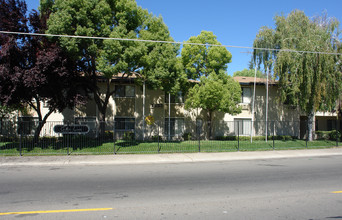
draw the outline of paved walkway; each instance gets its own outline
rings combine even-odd
[[[132,164],[172,163],[193,162],[227,161],[240,160],[268,159],[303,157],[310,157],[329,156],[342,155],[342,147],[337,148],[322,149],[300,150],[267,151],[232,152],[214,153],[185,153],[163,154],[152,154],[116,155],[81,155],[59,156],[34,156],[12,157],[0,157],[0,166],[51,166],[74,165],[109,165]]]

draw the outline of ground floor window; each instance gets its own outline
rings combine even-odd
[[[170,118],[170,121],[169,118],[165,118],[165,127],[164,132],[165,130],[165,135],[169,135],[169,128],[170,130],[170,136],[181,136],[183,134],[184,130],[184,119],[182,118]]]
[[[118,117],[120,118],[115,118],[115,130],[118,131],[134,131],[135,127],[135,120],[134,118],[124,117]]]
[[[328,131],[336,130],[336,126],[337,122],[336,124],[337,121],[336,120],[328,119],[327,122],[327,131]]]
[[[18,134],[23,135],[33,135],[35,131],[38,126],[39,122],[39,118],[37,117],[28,116],[18,117],[18,131],[17,129]]]
[[[246,136],[251,134],[252,119],[234,119],[234,126],[235,134],[238,135],[246,135]]]

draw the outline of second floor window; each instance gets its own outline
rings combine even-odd
[[[242,87],[241,90],[242,88],[242,92],[241,101],[242,103],[247,104],[251,103],[251,88],[249,87]]]
[[[178,92],[176,95],[172,95],[171,93],[170,98],[171,96],[170,100],[170,103],[184,103],[184,98],[182,92]],[[169,95],[167,92],[165,95],[165,102],[166,104],[169,103]]]
[[[115,88],[115,97],[135,97],[135,87],[132,85],[116,85]]]

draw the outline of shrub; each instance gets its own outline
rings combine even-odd
[[[134,132],[130,131],[126,131],[123,136],[123,139],[126,141],[133,141],[135,137],[135,136]]]
[[[341,139],[341,135],[340,131],[334,130],[332,132],[331,130],[330,136],[330,140],[335,140],[339,139],[340,140]]]
[[[156,142],[157,141],[159,140],[160,142],[162,140],[162,136],[158,135],[154,135],[153,137],[152,135],[152,141]]]
[[[315,132],[317,136],[317,139],[322,140],[332,140],[334,141],[341,138],[341,134],[340,132],[336,130],[331,130],[333,131],[317,131]]]
[[[237,140],[237,136],[216,136],[216,138],[214,139],[219,140],[231,140],[229,141]]]
[[[250,136],[218,136],[214,139],[218,140],[222,140],[237,141],[239,137],[239,141],[248,141],[250,140]],[[277,135],[279,136],[274,136],[274,140],[281,140],[285,141],[292,140],[296,139],[296,137],[294,137],[286,135]],[[254,136],[253,139],[253,141],[263,141],[265,140],[265,136]],[[268,136],[268,140],[273,140],[273,136]]]
[[[183,138],[185,141],[190,140],[192,139],[192,135],[189,131],[188,133],[184,133],[183,136]]]
[[[102,138],[107,139],[112,139],[113,137],[113,131],[111,130],[106,130],[104,134],[104,137]]]

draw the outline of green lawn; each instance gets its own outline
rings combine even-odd
[[[135,142],[117,141],[114,146],[114,141],[100,141],[92,139],[87,139],[68,141],[58,139],[53,141],[42,141],[40,144],[22,143],[21,146],[19,141],[13,142],[0,142],[0,156],[13,155],[20,155],[20,150],[23,155],[64,155],[68,153],[73,154],[113,154],[115,152],[119,154],[153,154],[157,153],[196,152],[232,152],[240,150],[241,151],[258,151],[273,150],[273,141],[269,140],[268,142],[262,141],[253,141],[253,144],[249,141],[219,141],[215,140],[211,141],[191,141],[169,142],[143,142],[133,141]],[[274,150],[325,148],[330,147],[336,147],[336,141],[326,141],[322,140],[318,141],[308,142],[306,147],[306,142],[302,140],[289,140],[285,141],[277,140],[274,143]],[[337,145],[342,146],[341,142]]]

